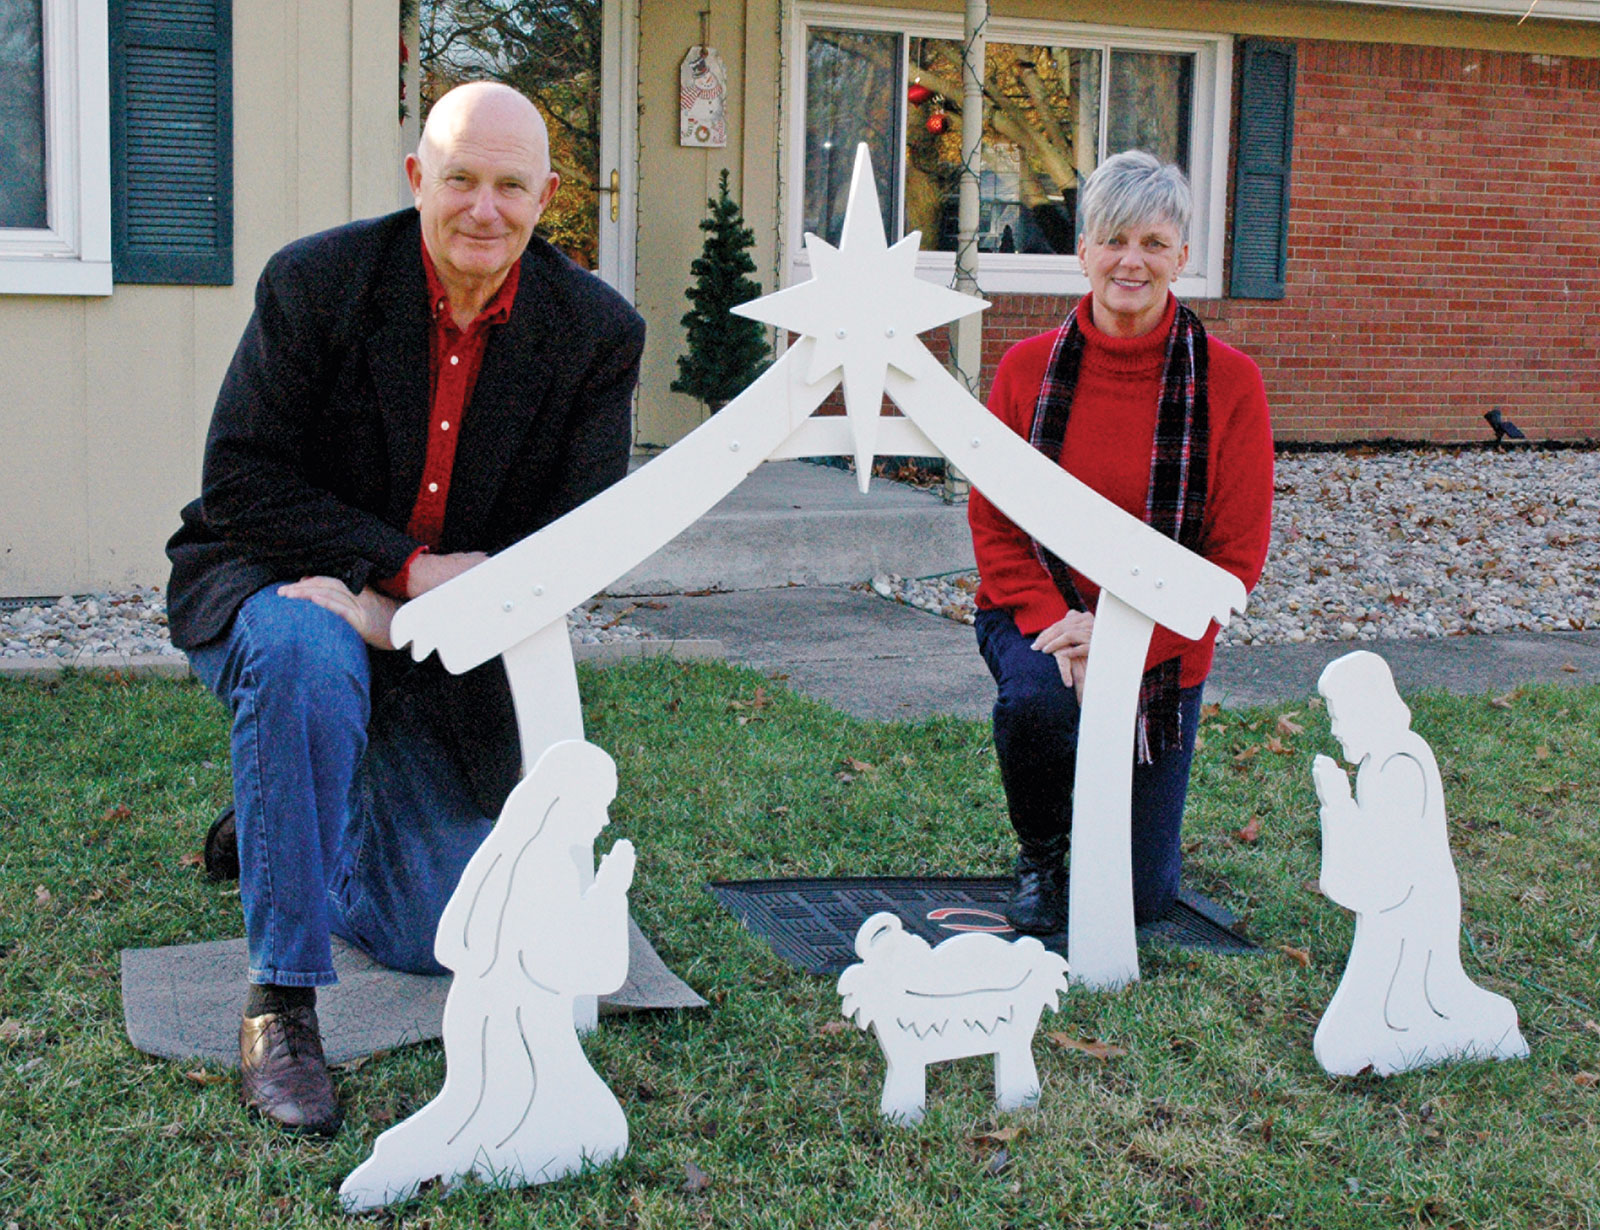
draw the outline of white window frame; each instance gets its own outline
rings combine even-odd
[[[109,82],[107,0],[43,0],[44,115],[46,150],[46,201],[49,224],[44,228],[0,228],[0,293],[93,296],[112,294]]]
[[[1222,298],[1233,49],[1232,35],[994,17],[984,31],[988,42],[1062,45],[1187,53],[1195,55],[1194,90],[1189,146],[1194,205],[1187,271],[1174,282],[1174,293],[1186,299]],[[810,269],[803,242],[807,44],[811,27],[842,28],[959,41],[963,38],[961,15],[817,3],[798,4],[790,36],[787,129],[789,144],[784,234],[786,285],[809,279]],[[981,293],[1081,295],[1090,288],[1074,254],[985,254],[979,255],[978,279]],[[955,253],[923,251],[917,259],[917,274],[928,281],[953,283]],[[894,214],[901,214],[905,171],[902,151]],[[896,141],[903,152],[906,108],[902,105]],[[1109,58],[1100,71],[1109,74]]]

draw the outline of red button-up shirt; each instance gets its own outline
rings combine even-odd
[[[430,391],[429,432],[421,481],[406,529],[408,534],[422,544],[396,575],[380,583],[379,587],[395,596],[404,598],[411,565],[419,554],[440,544],[459,431],[481,369],[491,327],[508,321],[519,281],[520,259],[512,266],[498,291],[464,330],[457,327],[450,311],[447,294],[424,243],[422,257],[427,282],[432,323],[430,334]]]

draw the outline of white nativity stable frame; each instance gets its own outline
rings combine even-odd
[[[918,340],[917,334],[985,309],[986,302],[915,278],[918,233],[889,246],[885,238],[866,145],[858,149],[840,247],[807,234],[812,280],[745,304],[737,313],[800,334],[800,339],[738,397],[685,438],[617,484],[474,569],[400,608],[391,637],[419,660],[436,651],[448,670],[462,672],[502,655],[516,708],[524,766],[532,766],[553,742],[583,738],[581,707],[565,617],[677,536],[767,460],[853,454],[863,494],[877,455],[943,456],[953,461],[1006,516],[1102,589],[1090,646],[1076,770],[1068,935],[1072,977],[1090,988],[1114,988],[1139,978],[1131,883],[1130,800],[1137,699],[1148,645],[1156,623],[1193,639],[1245,608],[1246,590],[1236,577],[1184,548],[1088,488],[988,413]],[[812,417],[842,380],[847,415]],[[592,851],[573,851],[582,875],[592,875]],[[885,391],[905,417],[880,416]],[[580,1025],[593,1023],[593,1004],[579,1005]]]

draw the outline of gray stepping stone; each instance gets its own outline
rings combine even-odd
[[[240,939],[121,951],[121,977],[127,1037],[139,1051],[165,1058],[206,1061],[237,1067],[239,1021],[245,993],[247,964],[246,940]],[[451,978],[406,974],[377,964],[363,952],[334,937],[333,952],[339,984],[318,989],[318,1010],[327,1061],[333,1066],[395,1047],[438,1038]],[[648,1009],[705,1008],[706,1002],[665,966],[654,947],[629,917],[630,961],[627,981],[616,992],[600,998],[601,1016]]]

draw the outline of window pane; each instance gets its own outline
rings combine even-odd
[[[0,7],[0,79],[6,86],[0,93],[0,228],[43,228],[47,226],[42,34],[42,0],[9,0]]]
[[[894,187],[899,177],[894,145],[898,124],[900,53],[899,34],[821,29],[809,31],[807,55],[804,228],[835,244],[839,242],[857,143],[865,142],[869,145],[886,235],[894,237]]]
[[[1114,50],[1111,54],[1107,153],[1138,149],[1152,153],[1165,162],[1177,163],[1187,175],[1191,166],[1189,146],[1194,59],[1190,54]]]
[[[1077,184],[1096,166],[1099,128],[1099,51],[1085,49],[990,42],[986,50],[985,129],[980,154],[980,252],[1065,253],[1075,250]],[[908,102],[905,229],[922,231],[922,248],[952,252],[957,248],[961,129],[961,45],[950,40],[912,39]]]

